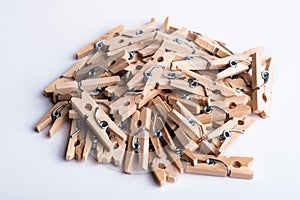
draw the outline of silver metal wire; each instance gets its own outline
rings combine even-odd
[[[201,85],[203,87],[205,94],[206,98],[208,96],[207,89],[205,86],[206,85],[204,85],[197,80],[193,78],[189,78],[191,79],[188,79],[189,86],[192,88],[194,88],[198,86],[199,85]]]
[[[52,111],[51,115],[52,121],[54,121],[60,117],[61,116],[61,112],[58,112],[58,110],[64,107],[70,103],[67,102],[63,104],[62,104],[56,108],[56,109]]]
[[[101,128],[106,130],[108,127],[108,123],[105,121],[100,121],[97,116],[98,111],[99,107],[98,106],[95,110],[94,114],[94,118],[97,123],[99,126]]]
[[[155,137],[161,138],[163,133],[162,134],[162,130],[158,129],[155,129],[155,127],[157,120],[158,114],[154,114],[154,117],[152,125],[152,132]]]
[[[137,135],[143,131],[147,129],[146,128],[142,128],[140,129],[135,133],[133,135],[132,142],[131,146],[132,144],[132,149],[135,151],[139,151],[140,147],[140,144],[138,140]],[[135,137],[136,138],[136,142],[133,141],[135,141]]]
[[[222,161],[218,159],[211,158],[207,158],[209,159],[206,159],[206,164],[210,166],[214,166],[216,163],[217,162],[221,163],[222,164],[226,167],[227,173],[227,175],[230,175],[231,171],[230,167],[228,165]]]

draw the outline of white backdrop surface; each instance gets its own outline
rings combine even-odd
[[[1,89],[0,188],[0,199],[74,199],[163,199],[300,199],[299,144],[300,139],[299,124],[299,69],[299,8],[297,1],[263,1],[259,0],[245,1],[199,1],[140,1],[106,1],[88,0],[82,1],[54,0],[50,1],[26,0],[2,1],[0,3],[0,23]],[[91,158],[85,162],[65,161],[64,156],[66,145],[67,125],[50,140],[45,131],[39,134],[35,133],[33,129],[35,124],[51,106],[48,100],[42,96],[42,90],[49,83],[75,63],[74,54],[78,49],[119,24],[123,24],[128,28],[134,28],[147,22],[154,16],[160,24],[166,16],[170,16],[171,24],[178,27],[185,27],[226,42],[231,49],[237,52],[261,45],[265,45],[265,55],[274,57],[275,63],[275,80],[273,104],[273,116],[265,120],[259,120],[233,145],[224,154],[229,155],[254,156],[253,169],[255,173],[253,181],[184,174],[180,176],[176,184],[167,184],[162,188],[158,188],[149,174],[135,175],[130,176],[98,164]]]

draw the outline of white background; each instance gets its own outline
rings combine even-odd
[[[300,35],[299,26],[300,13],[296,1],[264,1],[260,0],[244,1],[195,1],[159,1],[155,0],[115,1],[86,0],[78,2],[63,0],[42,1],[26,0],[0,1],[0,44],[1,68],[0,87],[1,95],[0,172],[0,199],[125,199],[156,199],[160,198],[187,199],[299,199],[300,171],[299,144],[300,140],[299,123],[299,39]],[[255,173],[253,181],[184,174],[179,176],[179,181],[174,184],[169,183],[163,188],[158,188],[149,174],[135,175],[130,176],[96,163],[92,158],[83,163],[64,160],[67,137],[67,125],[51,139],[47,137],[47,131],[37,134],[33,129],[35,124],[51,106],[50,102],[42,96],[43,88],[75,63],[74,55],[77,50],[120,23],[129,28],[135,28],[149,21],[151,17],[155,17],[160,24],[166,16],[170,16],[172,25],[179,27],[183,26],[226,42],[231,49],[237,52],[261,45],[265,45],[265,55],[275,57],[275,83],[273,105],[273,116],[265,120],[260,119],[233,145],[226,151],[226,155],[254,156],[253,169]]]

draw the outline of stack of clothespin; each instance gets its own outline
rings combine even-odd
[[[263,118],[268,117],[271,109],[273,76],[273,64],[272,59],[263,57],[263,48],[259,47],[239,53],[234,53],[227,48],[224,43],[184,28],[179,29],[169,25],[169,18],[166,18],[162,26],[157,26],[154,18],[149,23],[134,30],[125,30],[123,25],[118,26],[77,52],[78,63],[44,89],[44,95],[52,99],[55,104],[36,126],[38,133],[50,125],[49,135],[53,136],[62,125],[67,121],[71,122],[66,154],[66,159],[86,160],[90,153],[100,163],[111,163],[129,174],[144,171],[151,171],[159,185],[164,185],[166,181],[175,182],[180,172],[250,179],[254,176],[249,166],[254,159],[251,157],[227,157],[221,155],[224,150],[240,136],[255,120],[254,113]]]

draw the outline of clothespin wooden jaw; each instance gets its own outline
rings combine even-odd
[[[151,167],[152,173],[153,173],[156,180],[159,185],[162,186],[164,185],[166,181],[169,182],[174,182],[178,180],[178,173],[175,168],[168,160],[164,159],[157,159],[155,158],[152,162]]]
[[[49,131],[49,136],[52,137],[63,124],[63,123],[67,121],[68,117],[68,113],[70,108],[69,102],[65,101],[61,101],[61,102],[56,103],[36,125],[35,130],[38,132],[40,132],[50,125],[52,123],[53,123]]]

